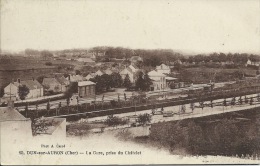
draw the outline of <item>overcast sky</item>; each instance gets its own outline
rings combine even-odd
[[[86,48],[94,46],[120,46],[134,48],[168,48],[178,50],[184,50],[199,52],[241,52],[260,53],[260,0],[254,0],[181,0],[150,0],[135,1],[125,0],[95,0],[90,1],[84,0],[77,1],[69,0],[62,1],[58,0],[1,0],[1,49],[14,51],[21,50],[28,48],[58,50],[56,49]]]

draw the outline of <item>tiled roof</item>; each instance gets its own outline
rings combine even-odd
[[[43,80],[43,84],[47,85],[54,84],[60,84],[56,78],[44,78]]]
[[[43,88],[43,86],[36,80],[23,80],[25,81],[20,81],[20,83],[16,82],[14,82],[14,85],[18,87],[20,85],[24,85],[30,89],[30,90]]]
[[[82,82],[78,82],[78,86],[82,86],[95,85],[95,83],[91,81],[80,81]]]
[[[158,76],[162,77],[165,77],[165,75],[161,73],[154,70],[152,71],[151,71],[147,74],[151,77],[160,77]]]
[[[68,85],[69,83],[69,82],[63,75],[62,77],[58,77],[56,78],[59,83],[63,85]]]

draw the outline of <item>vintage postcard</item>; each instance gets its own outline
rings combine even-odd
[[[142,0],[138,1],[120,0],[1,0],[0,43],[0,165],[78,165],[175,164],[260,164],[260,0],[243,1],[207,0]]]

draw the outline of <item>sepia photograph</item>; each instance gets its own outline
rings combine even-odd
[[[134,1],[126,0],[0,0],[1,17],[0,22],[0,165],[121,165],[180,164],[246,164],[255,165],[260,164],[260,0],[138,0]]]

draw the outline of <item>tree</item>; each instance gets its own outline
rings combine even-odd
[[[211,108],[213,108],[213,100],[211,100],[210,103]]]
[[[123,119],[113,115],[112,113],[112,115],[108,115],[107,119],[106,120],[106,124],[109,126],[113,126],[114,127],[120,125],[122,125],[126,124],[126,120],[123,120]]]
[[[124,92],[124,98],[126,102],[127,99],[126,94]]]
[[[227,107],[225,106],[227,106],[227,102],[225,98],[224,100],[223,102],[223,106]]]
[[[67,98],[71,98],[73,94],[73,93],[77,93],[78,91],[78,83],[76,82],[72,82],[67,90],[66,89],[65,96]]]
[[[125,88],[129,89],[131,87],[132,83],[131,83],[129,75],[128,76],[128,73],[124,79],[124,83],[123,84]]]
[[[248,99],[246,95],[245,97],[245,103],[247,104],[248,103]]]
[[[190,102],[190,107],[192,111],[193,112],[195,108],[195,104],[192,102],[191,104]]]
[[[0,99],[4,94],[4,89],[2,87],[0,90]]]
[[[141,90],[145,91],[149,91],[150,90],[150,86],[153,84],[152,81],[149,76],[147,72],[146,72],[144,76],[143,82],[144,80],[143,85],[143,89]]]
[[[233,97],[231,101],[231,105],[234,106],[236,101],[235,97]]]
[[[47,60],[48,58],[52,58],[53,56],[53,55],[50,51],[44,50],[40,52],[40,54],[43,59],[43,60]]]
[[[54,120],[50,121],[46,121],[48,120],[42,118],[38,119],[34,118],[36,117],[31,117],[32,125],[31,124],[32,129],[32,133],[34,137],[35,136],[40,133],[45,133],[51,125],[52,126],[53,126]]]
[[[112,81],[112,87],[121,87],[123,83],[123,81],[121,75],[118,73],[113,72],[111,75]]]
[[[141,124],[142,125],[144,125],[151,122],[151,116],[149,114],[145,113],[146,114],[142,114],[138,115],[137,122]]]
[[[199,102],[200,106],[202,109],[203,111],[204,105],[204,101],[200,101],[202,102]]]
[[[144,89],[144,83],[143,72],[138,72],[137,75],[137,79],[135,84],[136,90],[140,90]]]
[[[81,75],[81,71],[77,70],[75,70],[75,74],[77,75]]]
[[[243,103],[242,96],[240,96],[239,100],[238,100],[241,106]]]
[[[50,108],[50,104],[48,100],[46,107],[46,109],[49,115]]]
[[[253,97],[251,97],[249,103],[250,101],[250,105],[253,105],[254,100]]]
[[[29,88],[25,85],[20,85],[18,88],[18,93],[21,100],[24,100],[29,93]]]
[[[45,65],[48,66],[52,66],[52,62],[46,62]]]

